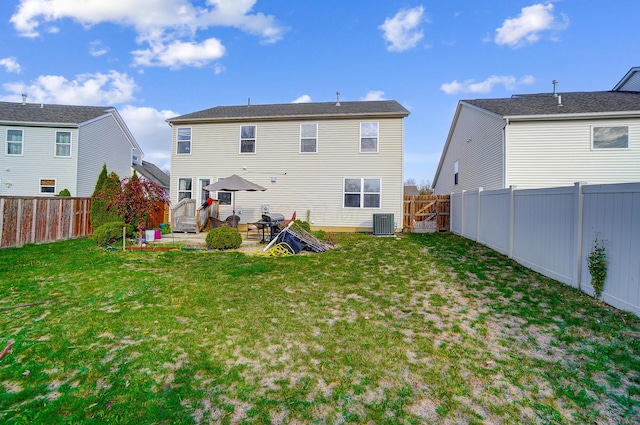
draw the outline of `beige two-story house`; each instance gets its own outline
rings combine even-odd
[[[167,120],[172,127],[171,197],[174,204],[184,198],[193,198],[200,204],[209,196],[220,200],[221,216],[231,215],[231,194],[223,192],[211,194],[201,188],[225,177],[237,174],[266,188],[264,192],[236,192],[235,209],[241,224],[259,221],[264,212],[283,214],[288,219],[296,211],[297,218],[309,221],[313,228],[337,231],[372,231],[373,214],[393,214],[396,228],[402,228],[403,196],[403,120],[410,112],[395,101],[362,101],[231,106],[220,106],[180,116]]]

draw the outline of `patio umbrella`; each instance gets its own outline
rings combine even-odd
[[[203,189],[211,192],[218,191],[227,191],[231,192],[244,191],[265,191],[266,188],[245,179],[235,174],[231,176],[212,184],[203,187]],[[237,222],[235,219],[235,194],[232,195],[233,203],[233,216],[234,226],[237,227]]]

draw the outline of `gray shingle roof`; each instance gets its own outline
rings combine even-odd
[[[170,123],[184,121],[203,120],[220,121],[250,119],[268,119],[317,118],[325,118],[345,116],[395,116],[404,117],[409,115],[409,111],[395,101],[391,100],[380,101],[340,102],[340,106],[336,106],[336,102],[310,103],[273,104],[265,105],[220,106],[168,119]]]
[[[101,116],[114,109],[110,107],[96,106],[75,106],[67,105],[39,104],[28,103],[0,102],[0,122],[35,123],[56,123],[79,124]]]
[[[462,102],[482,108],[506,117],[511,116],[522,116],[601,113],[622,112],[640,112],[640,92],[625,92],[603,91],[601,92],[574,92],[560,93],[562,106],[558,106],[558,99],[550,94],[518,95],[511,98],[464,100]]]
[[[143,160],[141,164],[134,164],[133,167],[138,173],[150,180],[158,184],[166,190],[169,191],[170,181],[170,177],[161,170],[154,164]]]

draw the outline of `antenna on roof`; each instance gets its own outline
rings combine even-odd
[[[22,104],[25,105],[26,103],[27,95],[28,94],[24,93],[22,95]]]
[[[340,103],[340,92],[336,92],[337,99],[336,106],[341,106]]]
[[[557,91],[557,87],[558,81],[554,79],[552,82],[553,86],[553,96],[556,97],[558,96]]]

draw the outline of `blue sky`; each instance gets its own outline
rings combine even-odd
[[[631,67],[640,65],[640,40],[637,27],[640,5],[637,0],[596,1],[592,0],[534,1],[502,0],[396,1],[334,0],[312,1],[288,0],[3,0],[0,17],[0,100],[20,102],[22,93],[28,93],[28,102],[116,106],[145,153],[145,159],[167,170],[170,166],[171,131],[164,119],[220,105],[260,104],[334,101],[339,90],[342,100],[395,99],[412,112],[405,122],[404,177],[418,183],[432,181],[457,103],[462,99],[508,97],[515,93],[551,92],[553,79],[558,80],[558,91],[611,90]]]

